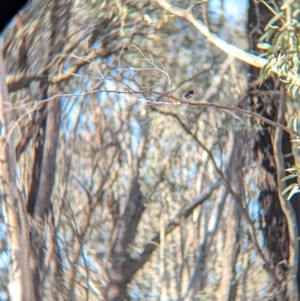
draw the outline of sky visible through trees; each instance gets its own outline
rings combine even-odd
[[[295,184],[295,179],[281,180],[298,156],[290,140],[295,137],[295,127],[286,125],[292,117],[297,121],[298,105],[294,98],[297,84],[292,73],[296,59],[285,49],[291,40],[282,34],[275,37],[274,49],[265,52],[256,45],[270,23],[276,36],[276,26],[282,25],[278,32],[297,36],[296,23],[285,27],[281,24],[295,19],[296,1],[287,4],[288,8],[280,9],[282,2],[272,2],[268,8],[264,1],[144,1],[126,0],[122,1],[60,0],[42,2],[33,0],[9,25],[2,35],[2,52],[5,68],[0,69],[0,119],[4,130],[0,140],[1,158],[2,213],[0,223],[0,300],[105,300],[110,301],[133,300],[294,300],[298,287],[298,252],[296,240],[300,226],[297,193],[288,202],[281,197],[284,187]],[[188,90],[194,90],[193,97],[186,100],[181,96]],[[290,64],[291,70],[282,73],[284,63]],[[263,85],[259,80],[260,69],[265,79]],[[261,69],[267,61],[269,68]]]

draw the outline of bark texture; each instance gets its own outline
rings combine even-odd
[[[278,193],[277,173],[273,150],[274,128],[266,124],[260,123],[260,128],[255,137],[254,154],[258,164],[259,174],[259,180],[258,187],[260,191],[259,198],[259,202],[262,210],[261,223],[264,235],[264,249],[266,257],[269,261],[271,268],[275,270],[277,280],[283,285],[286,278],[285,272],[282,268],[281,262],[288,259],[288,252],[289,240],[286,219],[279,202]],[[277,122],[280,83],[271,79],[266,80],[260,87],[258,80],[260,70],[253,67],[249,69],[251,77],[249,83],[249,94],[253,110],[264,117]],[[262,34],[265,26],[273,15],[263,4],[250,0],[249,3],[248,26],[250,49],[258,55],[258,50],[256,46],[258,39]],[[291,137],[287,132],[283,132],[282,139],[282,154],[284,158],[285,169],[296,163],[292,152]],[[291,202],[297,218],[297,227],[299,233],[300,225],[299,196],[295,195]],[[298,268],[298,288],[299,286],[299,270]],[[287,181],[287,186],[294,181]],[[280,6],[279,0],[277,3]]]
[[[5,80],[5,70],[2,55],[2,50],[0,47],[0,132],[0,171],[1,197],[3,205],[8,240],[10,249],[9,286],[10,297],[12,301],[34,301],[33,288],[31,272],[29,265],[29,235],[25,202],[18,188],[16,181],[16,162],[11,139],[9,138],[10,122],[9,110],[6,106],[8,99],[8,95]]]
[[[144,210],[143,197],[138,180],[138,173],[139,165],[143,155],[146,141],[146,137],[142,137],[140,143],[140,147],[135,161],[134,170],[128,191],[124,211],[119,217],[112,235],[110,248],[108,254],[109,267],[107,271],[109,281],[108,282],[105,294],[105,299],[108,301],[121,301],[126,299],[127,284],[128,284],[137,270],[138,262],[130,253],[130,247],[136,236],[137,228]]]
[[[42,300],[44,293],[44,282],[46,270],[45,261],[46,257],[45,250],[45,229],[48,225],[51,232],[51,242],[49,246],[53,245],[52,249],[58,251],[55,234],[54,218],[50,214],[52,205],[51,202],[52,191],[54,186],[56,165],[56,155],[57,153],[61,111],[60,98],[56,95],[60,92],[56,85],[41,86],[44,99],[51,98],[49,102],[40,109],[46,111],[46,119],[41,123],[37,137],[35,153],[35,159],[33,167],[33,177],[29,194],[28,207],[28,212],[33,216],[35,231],[31,236],[31,249],[33,265],[33,277],[35,285],[35,295],[37,300]],[[56,74],[59,67],[57,64],[50,63],[56,55],[62,53],[67,37],[69,14],[70,16],[71,1],[67,0],[61,0],[57,1],[52,1],[50,7],[51,11],[50,15],[51,25],[51,49],[49,53],[49,67],[45,72],[45,76]],[[59,263],[59,256],[55,256],[57,271],[53,272],[58,275],[61,268],[61,263]],[[57,281],[62,278],[58,276]]]

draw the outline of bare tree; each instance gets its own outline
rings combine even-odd
[[[259,88],[259,68],[267,66],[268,60],[242,50],[247,47],[247,33],[239,27],[240,19],[233,27],[226,12],[210,14],[209,2],[181,2],[180,6],[170,1],[62,1],[33,1],[3,33],[3,54],[6,60],[8,97],[2,115],[10,114],[9,131],[4,137],[12,144],[3,144],[4,162],[11,162],[2,172],[12,173],[15,184],[5,188],[17,190],[26,232],[20,232],[20,240],[26,247],[21,261],[26,275],[32,275],[35,299],[40,300],[124,300],[129,299],[160,300],[239,300],[280,299],[292,294],[294,282],[289,280],[296,269],[295,229],[291,227],[294,218],[291,209],[281,197],[280,178],[284,176],[284,168],[295,163],[289,138],[297,132],[287,126],[283,116],[289,112],[281,105],[287,94],[277,89],[276,82],[268,80]],[[271,14],[264,15],[261,5],[255,6],[249,6],[249,28],[254,46]],[[7,298],[8,292],[5,286],[14,283],[7,260],[0,275]],[[7,222],[7,239],[0,237],[3,246],[14,256]],[[297,83],[294,72],[287,71],[285,77]],[[181,96],[188,90],[194,90],[193,98],[187,99]],[[249,82],[244,63],[253,66]],[[268,72],[280,74],[278,67],[269,65]],[[252,157],[254,140],[259,168]],[[286,259],[290,274],[284,271]],[[253,12],[260,18],[252,22]],[[296,195],[292,202],[296,213]],[[251,98],[253,111],[247,107]],[[244,7],[244,23],[248,16]]]

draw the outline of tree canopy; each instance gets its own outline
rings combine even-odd
[[[299,10],[297,1],[208,1],[126,0],[122,1],[66,0],[32,1],[8,24],[9,12],[0,27],[7,25],[3,32],[0,63],[1,181],[1,232],[0,300],[108,300],[297,300],[300,286],[298,239],[300,228],[298,147],[299,39]],[[193,91],[192,97],[186,97],[188,91]]]

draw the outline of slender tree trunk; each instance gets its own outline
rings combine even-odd
[[[121,301],[125,300],[126,296],[127,285],[133,276],[134,274],[131,264],[135,261],[131,257],[128,251],[128,247],[135,237],[136,229],[141,217],[144,207],[142,200],[142,194],[139,186],[137,177],[134,176],[130,185],[125,209],[123,214],[120,218],[117,226],[115,229],[115,233],[109,253],[110,268],[107,270],[109,278],[105,295],[106,301]]]
[[[195,293],[199,290],[203,290],[206,286],[207,272],[207,260],[210,255],[212,243],[218,228],[219,223],[220,219],[228,193],[226,187],[221,187],[219,193],[218,200],[214,208],[209,221],[208,231],[205,234],[205,238],[203,242],[199,247],[199,251],[196,262],[188,288],[184,300],[190,300],[190,301],[194,300]]]
[[[240,248],[240,236],[241,228],[240,230],[241,213],[238,204],[232,199],[227,203],[226,208],[228,213],[228,217],[225,221],[226,229],[225,241],[223,261],[222,276],[218,293],[220,300],[225,300],[230,301],[235,300],[237,292],[236,269],[236,263]],[[245,161],[245,146],[247,138],[247,133],[243,131],[238,131],[235,135],[234,144],[234,148],[227,174],[233,191],[243,199],[245,194],[244,189],[244,178],[243,169]]]
[[[16,179],[17,179],[15,170],[16,164],[13,146],[9,137],[10,121],[9,111],[7,104],[9,101],[5,79],[5,69],[2,54],[2,49],[0,46],[0,123],[1,127],[0,140],[0,171],[1,195],[3,206],[7,231],[7,236],[10,250],[9,287],[10,297],[12,301],[34,301],[33,287],[30,267],[29,266],[29,253],[30,247],[28,226],[25,202],[17,186]]]
[[[230,301],[235,300],[237,292],[236,265],[237,258],[240,251],[241,227],[241,213],[238,204],[233,199],[226,207],[228,212],[229,218],[226,219],[226,232],[224,252],[225,252],[223,275],[220,286],[223,294],[222,300]],[[239,131],[235,133],[234,149],[230,166],[228,172],[228,176],[230,180],[230,184],[234,192],[243,200],[245,199],[244,180],[244,176],[243,169],[245,165],[245,152],[247,137],[246,131]]]
[[[230,200],[230,202],[226,204],[226,208],[228,213],[228,216],[225,221],[226,228],[225,243],[224,250],[222,250],[222,271],[221,269],[222,276],[219,287],[218,292],[218,300],[231,301],[236,299],[237,290],[236,269],[236,263],[240,248],[240,224],[241,216],[240,211],[237,205],[234,200]]]
[[[30,214],[32,214],[35,222],[34,226],[38,226],[40,230],[36,231],[31,237],[31,249],[33,265],[33,277],[35,285],[35,295],[37,300],[42,300],[44,293],[44,282],[46,278],[45,253],[45,224],[49,224],[51,230],[54,231],[54,219],[49,216],[51,205],[51,197],[55,179],[56,161],[60,123],[60,115],[61,111],[60,98],[56,95],[60,93],[57,85],[51,85],[43,88],[46,98],[53,97],[46,105],[47,117],[45,123],[41,125],[42,132],[39,138],[44,141],[43,145],[39,144],[36,154],[34,169],[35,174],[38,178],[33,180],[29,196],[28,209]],[[50,6],[51,12],[51,46],[52,48],[49,54],[49,62],[50,67],[47,71],[47,75],[53,75],[57,73],[59,66],[53,63],[53,58],[62,53],[67,37],[69,16],[70,16],[71,0],[59,0],[52,1]],[[57,251],[56,240],[52,232],[52,240],[53,248]],[[61,271],[60,263],[57,261],[57,272]]]
[[[211,216],[207,232],[203,243],[200,247],[194,271],[186,295],[186,300],[193,300],[196,291],[199,289],[203,290],[205,287],[205,280],[206,258],[208,258],[213,239],[214,238],[228,193],[226,188],[222,186],[219,197]],[[245,139],[243,133],[237,132],[239,133],[231,133],[230,137],[231,137],[229,145],[229,158],[228,167],[226,172],[226,176],[229,180],[231,186],[235,193],[239,194],[242,198],[244,194],[242,167],[244,166],[243,143]],[[229,296],[235,296],[236,292],[236,286],[231,286],[235,280],[235,270],[234,259],[230,256],[223,259],[228,262],[228,274],[224,275],[224,279],[230,279],[229,284],[227,282],[227,291],[225,294],[227,300],[232,300]],[[234,240],[235,242],[232,247],[232,254],[237,254],[238,250],[239,236],[237,224],[238,226],[240,219],[239,210],[234,206],[234,211],[236,219],[230,226],[234,227],[234,229],[230,229],[231,233],[235,233]],[[233,256],[236,258],[237,255]]]
[[[132,178],[128,191],[127,198],[123,214],[119,218],[113,233],[111,240],[111,244],[108,251],[108,259],[110,266],[107,270],[108,278],[107,288],[105,294],[105,299],[108,301],[122,301],[126,299],[127,286],[138,269],[139,263],[137,260],[132,257],[129,251],[130,244],[134,241],[139,223],[144,210],[143,195],[140,189],[140,185],[138,181],[139,169],[139,165],[144,153],[146,142],[146,136],[142,136],[139,146],[137,155],[135,159]]]

